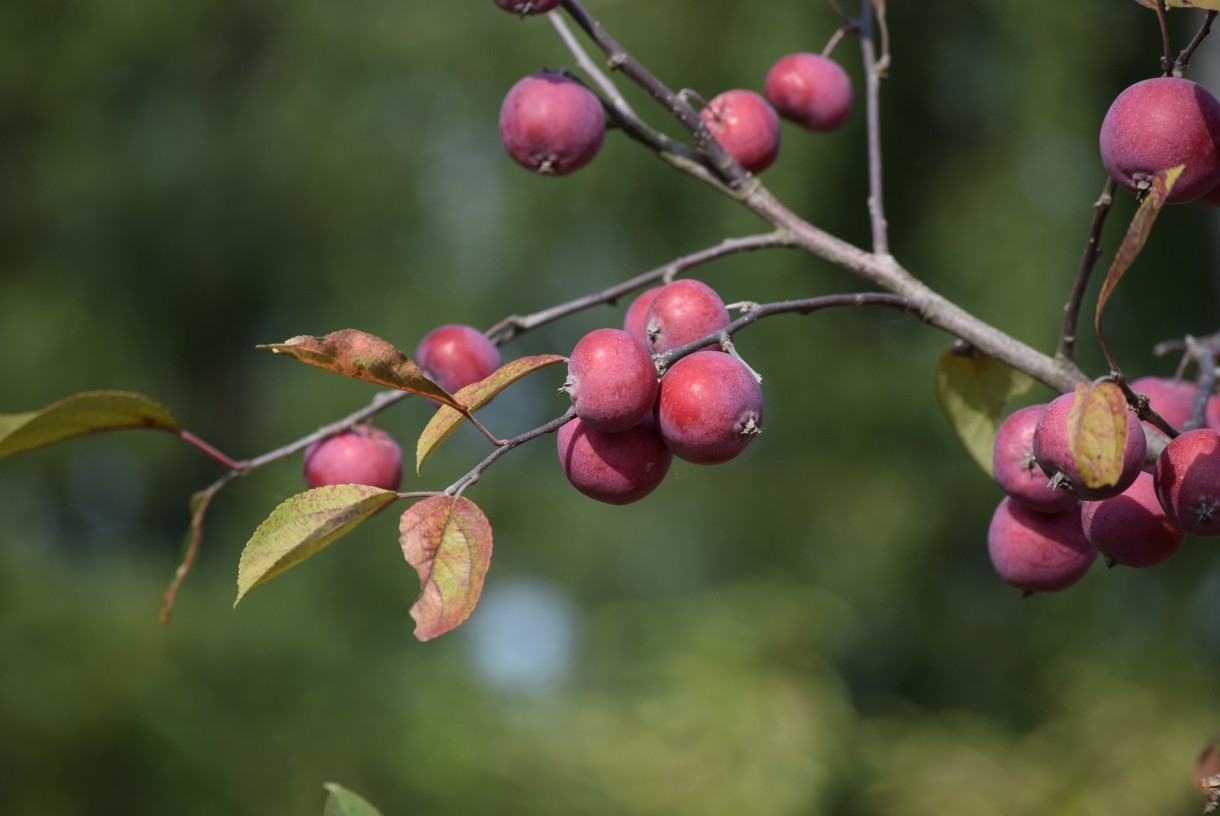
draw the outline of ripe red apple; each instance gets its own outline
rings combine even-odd
[[[780,143],[780,130],[778,114],[763,97],[751,90],[735,89],[717,95],[700,111],[700,115],[712,135],[737,162],[752,173],[760,173],[772,164],[778,155]]]
[[[362,484],[397,491],[401,483],[402,459],[400,447],[386,431],[365,425],[360,425],[311,444],[304,453],[304,477],[309,488],[338,484]]]
[[[601,502],[620,505],[640,500],[653,491],[663,480],[672,462],[672,454],[662,441],[652,420],[648,419],[632,428],[618,433],[604,433],[590,428],[577,417],[562,425],[557,434],[557,445],[560,462],[567,478],[582,493]]]
[[[645,316],[645,330],[652,353],[658,353],[670,350],[707,336],[724,328],[732,321],[724,302],[714,289],[701,281],[691,278],[674,280],[665,286],[653,297]]]
[[[1152,376],[1137,378],[1129,384],[1134,391],[1144,393],[1148,398],[1150,407],[1168,423],[1176,429],[1182,429],[1189,421],[1197,389],[1194,383],[1188,381]]]
[[[1086,574],[1098,552],[1083,534],[1079,507],[1051,514],[1030,510],[1007,496],[1002,499],[993,515],[988,532],[988,550],[994,569],[1005,582],[1029,593],[1059,591],[1075,583]]]
[[[1132,411],[1125,411],[1126,433],[1121,474],[1113,485],[1090,487],[1085,483],[1079,464],[1069,444],[1067,420],[1076,400],[1076,393],[1070,392],[1061,395],[1048,404],[1036,423],[1033,438],[1033,451],[1036,461],[1048,477],[1059,480],[1060,484],[1081,500],[1096,501],[1118,495],[1128,488],[1142,469],[1146,451],[1146,438],[1142,427]]]
[[[1010,496],[1028,508],[1044,512],[1059,512],[1072,508],[1077,502],[1076,496],[1066,490],[1055,489],[1049,486],[1049,478],[1038,465],[1033,454],[1033,435],[1036,424],[1046,406],[1042,403],[1021,408],[1009,415],[999,426],[993,449],[993,476],[1002,489]]]
[[[1209,91],[1192,81],[1176,77],[1159,77],[1140,81],[1121,92],[1111,105],[1102,122],[1099,141],[1103,164],[1113,179],[1127,190],[1137,191],[1142,183],[1146,185],[1157,172],[1181,165],[1185,168],[1167,199],[1170,203],[1188,202],[1203,196],[1220,183],[1220,103]]]
[[[500,138],[509,155],[521,165],[538,174],[560,176],[571,173],[585,166],[596,156],[602,144],[605,130],[605,117],[602,105],[597,96],[580,82],[563,73],[542,71],[523,78],[510,89],[502,104],[499,121]]]
[[[448,392],[452,394],[464,386],[480,381],[495,371],[501,365],[501,356],[497,347],[483,334],[473,327],[460,324],[447,324],[435,328],[423,337],[417,347],[414,360],[421,370]]]
[[[1206,537],[1220,536],[1220,431],[1203,428],[1186,432],[1171,440],[1158,457],[1153,474],[1156,493],[1161,505],[1169,519],[1186,533]]]
[[[569,358],[568,375],[564,388],[572,399],[577,415],[589,428],[608,433],[624,431],[642,422],[651,412],[656,401],[659,387],[657,371],[649,354],[625,330],[603,328],[590,331],[576,345]]]
[[[762,429],[763,395],[756,377],[742,361],[728,354],[716,351],[700,351],[678,360],[663,376],[657,406],[658,427],[667,446],[679,458],[699,464],[714,464],[729,461],[741,453]]]
[[[832,131],[842,126],[850,114],[853,106],[853,91],[850,79],[840,65],[834,60],[819,54],[802,52],[785,55],[770,68],[765,81],[765,95],[779,115],[811,131],[823,132]]]
[[[1108,566],[1121,565],[1142,568],[1160,564],[1177,552],[1184,538],[1182,530],[1170,521],[1157,498],[1153,476],[1141,471],[1134,483],[1121,495],[1100,501],[1082,503],[1081,518],[1082,529],[1089,541],[1104,555]]]

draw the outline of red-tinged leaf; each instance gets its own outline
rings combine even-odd
[[[1067,417],[1068,445],[1074,456],[1083,481],[1090,489],[1117,484],[1122,474],[1127,433],[1127,404],[1121,389],[1114,382],[1104,381],[1096,384],[1081,384],[1076,387],[1076,399]]]
[[[992,474],[993,447],[1004,406],[1011,400],[1029,390],[1034,381],[1029,376],[964,344],[955,344],[940,355],[936,372],[936,385],[939,402],[952,427],[969,454],[988,475]]]
[[[279,344],[270,344],[257,346],[320,368],[370,383],[419,394],[449,405],[456,404],[453,396],[425,376],[415,363],[385,340],[355,329],[345,329],[328,334],[323,337],[298,336]]]
[[[0,415],[0,458],[89,434],[128,429],[151,428],[166,430],[180,430],[178,421],[165,406],[141,394],[117,391],[80,392],[39,410],[26,413]]]
[[[1205,745],[1197,758],[1192,774],[1195,785],[1200,791],[1207,793],[1220,788],[1220,738],[1211,738]]]
[[[324,816],[382,816],[379,810],[361,796],[346,788],[336,783],[325,783],[324,787],[328,794],[324,810]]]
[[[1152,227],[1168,196],[1184,169],[1184,165],[1180,165],[1157,173],[1150,188],[1131,221],[1108,272],[1101,289],[1095,314],[1095,324],[1099,329],[1102,312],[1107,301],[1120,280],[1133,263],[1145,244]]]
[[[567,358],[557,355],[537,355],[510,361],[482,381],[468,385],[456,392],[454,396],[473,412],[483,407],[508,386],[528,374],[540,369],[565,362]],[[417,444],[417,473],[432,453],[466,418],[458,411],[446,406],[441,406],[422,432]]]
[[[478,602],[492,553],[492,530],[482,511],[469,499],[435,496],[420,501],[403,513],[400,523],[400,541],[406,561],[417,570],[421,583],[421,593],[409,612],[416,622],[415,635],[420,641],[426,641],[452,630],[466,620]]]
[[[1220,0],[1166,0],[1166,9],[1201,9],[1211,11],[1220,11]],[[1157,8],[1157,0],[1135,0],[1141,5],[1154,10]]]
[[[234,606],[251,591],[315,554],[362,522],[398,499],[396,492],[359,484],[321,486],[283,501],[258,528],[246,545],[240,558],[238,576],[238,594]]]

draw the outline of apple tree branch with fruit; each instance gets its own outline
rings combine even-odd
[[[495,0],[525,25],[551,26],[574,66],[523,76],[506,94],[498,117],[499,138],[509,158],[530,172],[576,183],[608,139],[624,137],[749,211],[766,226],[756,233],[721,241],[582,296],[526,314],[510,314],[483,332],[454,315],[424,333],[410,357],[383,339],[356,329],[293,337],[260,348],[376,388],[367,405],[287,445],[245,460],[231,456],[187,430],[170,410],[148,395],[122,391],[81,392],[39,410],[0,415],[0,457],[89,434],[130,428],[166,431],[215,460],[225,471],[191,501],[188,544],[162,601],[164,620],[201,552],[206,514],[221,490],[242,476],[288,458],[301,460],[306,490],[281,502],[252,534],[237,564],[237,602],[392,505],[402,506],[399,543],[422,588],[412,610],[418,639],[429,640],[460,626],[477,606],[494,550],[492,526],[474,498],[499,461],[530,442],[555,445],[558,468],[582,496],[617,506],[644,500],[665,480],[674,458],[697,464],[724,464],[767,442],[762,361],[743,355],[736,340],[765,318],[814,314],[837,307],[878,307],[912,317],[947,335],[934,375],[944,413],[968,451],[1005,492],[984,536],[997,577],[1026,594],[1061,591],[1082,578],[1100,556],[1109,566],[1152,567],[1172,557],[1190,537],[1220,537],[1220,395],[1215,394],[1218,339],[1189,337],[1165,348],[1183,357],[1179,377],[1128,377],[1106,339],[1102,313],[1167,205],[1220,206],[1220,101],[1186,75],[1218,12],[1214,1],[1144,0],[1163,47],[1159,72],[1120,92],[1099,126],[1099,162],[1111,177],[1093,204],[1077,278],[1064,292],[1065,316],[1057,347],[1041,351],[937,292],[891,249],[885,196],[882,111],[886,82],[903,64],[892,56],[885,0],[864,0],[821,49],[781,55],[755,89],[729,88],[709,98],[665,84],[575,0]],[[780,157],[782,121],[800,138],[830,138],[855,114],[866,120],[869,247],[857,246],[802,218],[768,189],[764,179]],[[730,304],[692,272],[732,255],[780,249],[800,251],[854,274],[860,291]],[[503,435],[482,422],[479,411],[516,383],[551,369],[564,370],[565,409],[529,430]],[[404,465],[422,473],[430,456],[466,422],[485,438],[487,452],[452,484],[402,491]],[[511,355],[518,337],[591,308],[629,300],[621,323],[592,330],[548,354]],[[416,442],[414,460],[374,420],[407,397],[430,400],[437,408]],[[1086,290],[1099,262],[1109,256],[1092,322],[1109,370],[1085,372],[1074,358]],[[1101,237],[1115,196],[1131,194],[1140,202],[1117,247],[1104,248]],[[1170,14],[1199,15],[1190,41],[1176,51],[1168,22]],[[1036,380],[1061,395],[1045,404],[1009,409]],[[864,81],[857,89],[842,64],[854,40]],[[626,100],[630,84],[658,105],[642,113]]]

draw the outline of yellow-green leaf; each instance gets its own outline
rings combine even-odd
[[[331,782],[323,784],[328,793],[323,816],[381,816],[380,811],[365,799],[352,791],[336,783]]]
[[[282,343],[257,346],[289,357],[298,361],[366,382],[422,395],[448,405],[456,405],[455,398],[423,374],[415,363],[385,340],[355,329],[344,329],[321,337],[297,336]]]
[[[550,366],[566,362],[567,358],[557,355],[537,355],[517,359],[505,364],[483,380],[460,389],[454,396],[473,413],[487,404],[509,385],[532,372]],[[417,444],[417,473],[432,453],[466,418],[452,407],[441,406],[422,432]]]
[[[1012,399],[1028,391],[1034,382],[1029,376],[962,343],[956,343],[941,354],[936,369],[936,385],[939,402],[952,427],[969,454],[988,475],[992,474],[993,445],[1004,406]]]
[[[400,523],[400,541],[406,561],[417,570],[421,583],[421,593],[409,612],[416,622],[415,635],[420,641],[426,641],[452,630],[466,620],[478,602],[492,553],[492,530],[482,511],[469,499],[446,496],[435,496],[420,501],[403,513]]]
[[[251,591],[315,554],[362,522],[398,499],[396,492],[365,485],[346,484],[319,487],[294,496],[281,503],[257,529],[244,548],[239,562],[237,603]]]
[[[165,406],[141,394],[121,391],[97,391],[79,393],[56,402],[38,411],[0,415],[0,458],[62,441],[94,433],[128,429],[151,428],[166,430],[180,430],[179,422]]]
[[[1085,485],[1090,488],[1096,488],[1115,485],[1122,475],[1127,434],[1127,404],[1122,390],[1113,382],[1104,381],[1094,384],[1081,384],[1076,387],[1074,404],[1067,417],[1067,434],[1068,444]]]

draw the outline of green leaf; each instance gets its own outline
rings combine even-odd
[[[1220,11],[1220,0],[1166,0],[1166,9],[1201,9],[1211,11]],[[1135,0],[1141,5],[1154,10],[1158,7],[1156,0]]]
[[[423,374],[415,363],[385,340],[355,329],[345,329],[321,337],[297,336],[282,343],[257,346],[308,364],[363,381],[425,396],[447,405],[456,405],[455,398]]]
[[[94,433],[128,429],[151,428],[166,430],[180,430],[180,424],[165,406],[141,394],[121,391],[80,392],[34,412],[0,415],[0,457],[5,457],[62,441]]]
[[[508,386],[531,372],[550,366],[566,362],[567,358],[557,355],[536,355],[511,361],[502,366],[482,381],[468,385],[458,391],[454,396],[473,412],[483,407]],[[417,444],[417,473],[421,470],[424,463],[441,443],[450,436],[466,418],[454,408],[441,406],[422,432]]]
[[[258,528],[246,545],[240,558],[238,576],[238,594],[234,606],[251,591],[315,554],[399,498],[396,492],[365,485],[346,484],[318,487],[283,501]]]
[[[1068,444],[1086,487],[1095,488],[1115,485],[1122,475],[1127,434],[1127,402],[1119,386],[1109,380],[1094,384],[1080,384],[1076,386],[1075,401],[1066,419]]]
[[[452,630],[466,620],[478,602],[492,553],[492,530],[482,511],[471,500],[441,495],[424,499],[405,511],[400,520],[400,541],[406,561],[416,569],[420,577],[422,591],[409,612],[416,622],[415,635],[420,641],[426,641]]]
[[[994,442],[1004,406],[1012,399],[1028,391],[1033,384],[1032,378],[1006,364],[996,360],[963,343],[956,343],[940,355],[936,372],[936,385],[939,402],[952,427],[968,452],[988,475],[992,475],[992,462]]]
[[[362,797],[336,783],[328,782],[323,785],[328,794],[324,812],[324,816],[382,816],[379,810]]]

